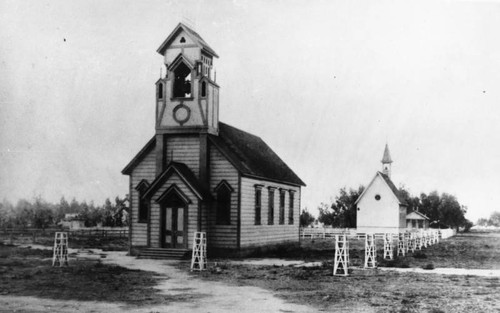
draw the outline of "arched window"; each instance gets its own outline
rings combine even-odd
[[[204,80],[201,85],[201,97],[206,97],[206,83]]]
[[[148,222],[149,212],[149,200],[143,197],[146,191],[149,187],[149,183],[145,180],[143,178],[137,186],[136,189],[138,193],[138,222],[141,223],[146,223]]]
[[[173,96],[177,98],[181,97],[191,97],[191,71],[189,67],[185,64],[181,62],[174,71],[174,77]]]
[[[231,217],[231,197],[232,189],[226,181],[222,181],[216,188],[217,196],[216,222],[216,224],[221,225],[229,225]]]
[[[160,83],[158,85],[158,99],[163,99],[163,85],[164,84]]]

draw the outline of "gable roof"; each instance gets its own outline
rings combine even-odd
[[[219,122],[219,136],[209,135],[210,140],[243,176],[268,180],[278,182],[286,183],[299,186],[305,186],[305,184],[278,156],[260,137],[253,135],[221,122]]]
[[[122,174],[126,175],[130,175],[135,167],[141,162],[148,153],[154,149],[156,144],[156,139],[154,135],[147,143],[137,154],[126,166],[121,172]]]
[[[403,205],[407,206],[406,200],[404,199],[399,191],[391,180],[386,174],[379,172],[378,172],[382,177],[397,198],[401,205]]]
[[[193,172],[184,163],[174,162],[170,162],[167,166],[165,170],[159,175],[155,179],[147,190],[143,196],[147,198],[152,196],[174,173],[177,173],[184,182],[199,199],[205,199],[210,196],[209,192],[203,189],[197,178]]]
[[[158,53],[163,55],[166,49],[171,42],[177,35],[180,31],[184,30],[197,45],[209,54],[214,56],[218,58],[219,57],[216,53],[203,39],[198,33],[193,30],[182,23],[179,23],[173,31],[161,45],[157,50]]]
[[[429,218],[425,215],[417,211],[411,211],[411,212],[407,214],[406,219],[422,219],[429,220]]]
[[[356,204],[360,201],[370,187],[379,175],[382,179],[390,189],[397,199],[400,205],[407,206],[407,204],[405,200],[402,196],[401,194],[394,184],[388,176],[380,172],[377,172],[376,174],[369,184],[358,198],[355,203]]]

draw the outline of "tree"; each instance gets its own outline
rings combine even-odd
[[[32,226],[36,228],[40,228],[44,229],[54,224],[54,210],[52,207],[52,205],[43,200],[39,195],[35,200],[33,206],[32,220],[31,222]]]
[[[351,228],[356,227],[356,205],[355,203],[364,190],[364,186],[359,186],[357,190],[351,188],[348,192],[345,187],[339,190],[339,195],[335,197],[335,201],[330,205],[323,203],[322,202],[319,208],[319,215],[318,220],[326,225],[330,225],[334,227]]]
[[[420,198],[420,204],[418,207],[418,211],[425,215],[429,218],[431,223],[434,222],[439,222],[441,217],[439,210],[441,199],[437,191],[433,191],[427,195],[425,193],[421,193]]]
[[[491,226],[493,226],[500,227],[500,212],[496,211],[497,212],[493,212],[490,216],[488,224]]]
[[[465,216],[464,215],[466,211],[466,207],[460,205],[455,196],[443,192],[438,208],[441,223],[442,223],[450,227],[454,227],[458,230],[460,226],[464,226],[466,222]]]
[[[303,210],[300,215],[300,227],[307,227],[312,224],[315,220],[314,216],[310,213],[308,212],[307,208]]]

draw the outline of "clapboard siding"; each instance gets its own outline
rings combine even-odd
[[[197,229],[198,199],[192,191],[185,184],[181,178],[175,173],[164,183],[162,187],[158,189],[151,199],[151,223],[150,228],[151,242],[151,247],[161,247],[161,243],[160,238],[161,234],[160,205],[156,201],[173,183],[188,197],[191,202],[187,207],[187,224],[184,230],[185,233],[186,247],[190,248],[194,233]]]
[[[241,243],[241,247],[247,247],[288,242],[299,242],[299,223],[300,201],[300,187],[253,179],[242,177],[241,184]],[[255,185],[262,185],[261,216],[261,225],[255,225]],[[267,187],[275,187],[274,204],[274,225],[268,225],[269,191]],[[285,189],[285,197],[284,224],[279,225],[279,209],[280,189]],[[294,222],[290,225],[288,222],[289,212],[290,194],[289,190],[294,190],[294,201],[293,212]]]
[[[231,195],[231,202],[230,225],[216,225],[216,203],[210,207],[206,215],[208,232],[207,238],[209,246],[220,248],[236,248],[237,246],[238,203],[238,172],[228,160],[222,155],[218,149],[211,145],[210,148],[209,164],[210,172],[210,190],[215,200],[216,198],[216,194],[215,189],[220,182],[224,180],[232,187],[234,191]]]
[[[138,215],[139,193],[135,188],[143,178],[150,183],[156,178],[156,162],[155,151],[153,150],[148,153],[144,158],[133,170],[131,174],[131,186],[130,195],[132,219],[131,230],[132,231],[131,240],[133,246],[143,246],[147,245],[147,223],[138,223]]]
[[[181,136],[167,136],[166,146],[167,162],[174,161],[183,163],[187,165],[196,176],[200,175],[199,174],[200,142],[199,136],[188,136],[185,135]]]

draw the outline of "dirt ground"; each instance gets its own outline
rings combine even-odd
[[[189,262],[139,260],[127,256],[122,252],[81,249],[73,252],[69,268],[52,268],[50,261],[51,251],[35,252],[17,248],[15,253],[5,251],[4,247],[0,246],[0,312],[217,312],[398,312],[428,312],[432,313],[455,312],[500,312],[500,278],[468,275],[443,275],[432,273],[402,273],[377,269],[365,270],[356,266],[349,277],[332,276],[333,243],[329,241],[304,242],[300,249],[279,251],[273,256],[298,261],[319,261],[318,266],[309,267],[254,265],[232,260],[210,260],[209,272],[189,272]],[[496,233],[461,234],[430,247],[417,254],[398,259],[390,265],[379,259],[381,265],[408,267],[456,267],[474,269],[500,269],[500,234]],[[351,262],[356,265],[362,264],[363,256],[362,244],[352,242],[351,247]]]
[[[321,265],[314,267],[276,266],[260,266],[220,260],[218,274],[208,273],[194,274],[204,279],[222,281],[236,285],[255,286],[269,290],[290,302],[306,304],[321,311],[338,312],[418,312],[440,313],[445,312],[500,312],[500,277],[481,277],[470,275],[443,275],[432,273],[404,273],[374,269],[368,270],[362,269],[364,255],[363,242],[351,241],[351,264],[357,265],[349,277],[333,276],[333,242],[326,240],[315,240],[302,243],[302,251],[310,251],[314,258],[295,253],[288,260],[320,261]],[[382,250],[377,251],[379,266],[387,266],[409,268],[442,268],[487,269],[496,270],[500,269],[500,233],[467,233],[442,241],[438,244],[389,262],[381,260]],[[382,243],[378,242],[378,247],[382,247]]]

